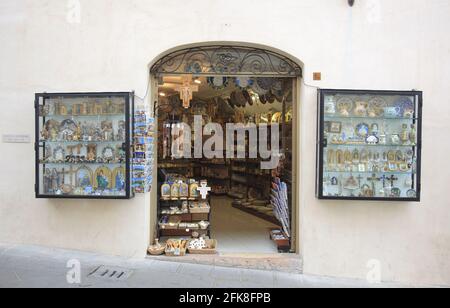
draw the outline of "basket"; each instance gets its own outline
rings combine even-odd
[[[165,250],[165,254],[168,256],[185,256],[186,254],[186,248],[188,245],[188,241],[184,240],[181,240],[181,242],[185,242],[186,243],[184,248],[178,248],[174,250],[170,249],[169,246],[171,242],[180,241],[178,240],[168,240],[166,244]]]
[[[209,214],[210,212],[210,207],[203,207],[201,208],[191,208],[190,211],[191,214]]]
[[[162,246],[158,248],[156,248],[152,246],[151,245],[148,249],[148,253],[151,255],[160,255],[164,254],[165,250],[165,246]]]
[[[205,240],[206,242],[207,247],[209,247],[210,248],[200,249],[188,249],[188,252],[191,254],[216,254],[217,252],[217,240],[213,240]],[[189,245],[188,246],[189,248]]]

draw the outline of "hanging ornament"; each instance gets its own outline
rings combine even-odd
[[[191,100],[193,99],[193,93],[199,91],[199,86],[197,85],[193,85],[192,82],[192,77],[190,76],[185,76],[187,77],[183,77],[182,85],[176,88],[176,89],[180,94],[180,99],[181,97],[183,107],[186,109],[190,107]]]

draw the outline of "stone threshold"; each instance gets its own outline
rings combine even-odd
[[[162,261],[194,264],[236,268],[260,270],[275,271],[299,274],[302,274],[302,260],[299,254],[260,254],[238,253],[221,253],[213,255],[202,255],[188,254],[185,256],[178,257],[160,256],[154,256],[148,255],[146,259]]]

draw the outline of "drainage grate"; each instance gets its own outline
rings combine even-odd
[[[99,278],[111,280],[116,281],[121,281],[126,280],[130,277],[133,272],[132,270],[117,267],[113,267],[107,266],[102,265],[93,270],[88,276],[90,278]]]

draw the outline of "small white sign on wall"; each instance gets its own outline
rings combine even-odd
[[[26,134],[3,134],[2,137],[2,142],[5,143],[31,143],[31,136]]]

